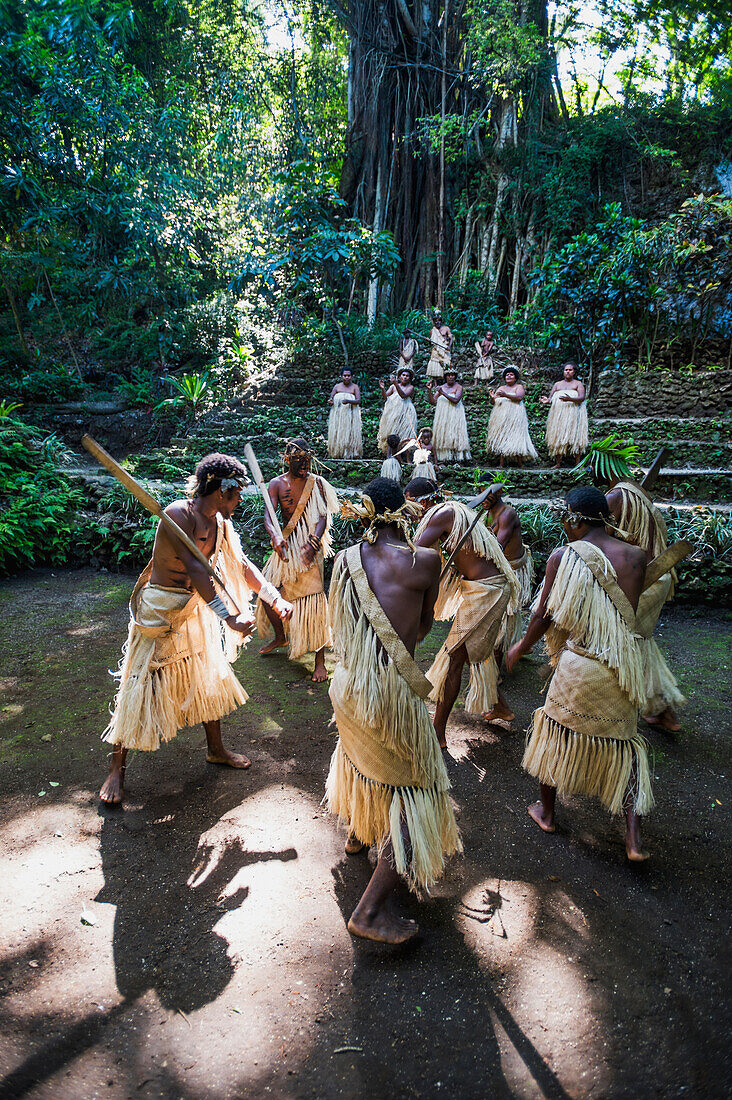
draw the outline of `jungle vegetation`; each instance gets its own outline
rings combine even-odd
[[[506,338],[563,348],[592,365],[652,359],[668,343],[681,345],[677,362],[728,362],[731,326],[732,32],[724,0],[626,0],[548,5],[547,0],[105,0],[13,0],[0,8],[0,275],[3,396],[29,401],[76,396],[94,373],[114,373],[121,385],[135,385],[153,373],[223,368],[239,379],[284,330],[348,344],[385,325],[391,338],[402,320],[424,326],[424,310],[442,305],[459,337],[489,323]],[[595,62],[590,76],[579,63],[588,50]]]

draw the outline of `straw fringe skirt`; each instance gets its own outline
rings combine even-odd
[[[400,463],[395,457],[385,459],[382,464],[380,472],[381,477],[396,481],[399,485],[401,482],[401,475],[402,469]]]
[[[288,658],[293,660],[331,645],[331,636],[328,604],[323,585],[323,563],[321,554],[309,569],[305,569],[299,573],[295,582],[285,583],[283,563],[277,555],[272,554],[263,571],[266,578],[280,590],[284,598],[293,603],[293,616],[282,625],[289,642]],[[263,605],[259,600],[256,611],[256,620],[259,637],[266,638],[271,634],[272,628]]]
[[[662,714],[668,707],[676,709],[683,706],[687,701],[679,689],[676,679],[667,664],[657,644],[652,638],[642,639],[640,643],[643,660],[646,696],[646,702],[643,708],[643,713],[653,717]]]
[[[462,850],[449,792],[449,781],[427,709],[395,669],[389,687],[389,699],[394,710],[411,716],[411,721],[400,721],[400,740],[403,746],[412,744],[412,752],[386,743],[382,728],[369,725],[364,719],[359,702],[347,688],[348,674],[342,665],[337,665],[329,690],[339,735],[330,765],[326,786],[326,800],[329,808],[362,844],[379,844],[381,852],[387,841],[391,841],[395,868],[413,891],[427,890],[443,874],[446,857]],[[410,842],[405,846],[401,822],[406,824]]]
[[[496,646],[505,652],[523,636],[523,620],[522,609],[530,603],[534,581],[534,566],[530,549],[526,548],[524,558],[521,564],[513,561],[509,562],[514,570],[520,586],[520,595],[516,605],[510,604],[508,613],[502,623]]]
[[[495,654],[496,641],[506,614],[509,602],[509,589],[502,577],[480,581],[469,581],[461,577],[458,589],[445,596],[444,608],[448,600],[457,602],[455,618],[448,637],[436,656],[426,675],[434,687],[429,697],[435,702],[442,701],[452,653],[462,645],[466,647],[469,664],[469,685],[464,708],[467,714],[480,714],[492,710],[498,699],[498,670]]]
[[[462,462],[471,460],[471,454],[465,409],[462,400],[456,406],[440,393],[437,400],[433,426],[433,442],[439,462],[452,461]]]
[[[384,454],[387,449],[387,439],[389,435],[393,434],[398,436],[400,440],[407,440],[417,435],[417,413],[411,398],[402,399],[396,392],[387,398],[380,420],[378,434],[378,447]]]
[[[433,347],[426,369],[426,376],[430,378],[442,381],[444,377],[446,368],[450,366],[451,362],[451,357],[450,353],[439,348]]]
[[[643,814],[650,812],[654,804],[646,742],[637,732],[637,709],[619,686],[616,674],[600,662],[566,648],[561,654],[543,707],[534,712],[522,764],[526,771],[543,783],[556,787],[560,794],[597,796],[613,814],[623,813],[625,795],[629,787],[636,812]]]
[[[490,358],[484,360],[479,360],[474,372],[474,377],[476,382],[484,381],[488,381],[494,376],[494,369],[492,359]]]
[[[548,415],[546,429],[546,442],[550,455],[555,458],[568,454],[573,455],[580,455],[585,453],[589,445],[588,430],[588,418],[586,402],[579,405],[573,402],[560,400],[559,393],[555,393]]]
[[[538,454],[530,438],[528,420],[524,403],[517,404],[505,397],[498,397],[491,412],[486,440],[486,452],[505,457],[528,458],[538,461]]]
[[[328,425],[328,455],[333,458],[359,458],[363,455],[361,406],[342,400],[347,394],[336,393],[334,397],[334,404],[330,411]]]
[[[636,616],[636,628],[641,636],[640,647],[643,664],[643,671],[645,698],[642,714],[654,717],[664,712],[668,707],[675,708],[683,706],[687,701],[679,690],[677,682],[652,636],[663,607],[673,592],[674,582],[672,574],[666,574],[660,578],[648,589],[643,592],[639,601]]]
[[[175,737],[179,729],[218,719],[228,714],[248,698],[225,656],[220,622],[197,595],[186,590],[147,584],[140,591],[136,608],[136,619],[131,620],[117,677],[119,685],[110,722],[102,736],[103,741],[129,749],[151,751]]]
[[[415,464],[413,468],[413,479],[421,478],[425,478],[432,481],[436,481],[437,479],[434,466],[430,461],[422,463]]]

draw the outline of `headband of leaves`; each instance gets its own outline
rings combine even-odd
[[[580,512],[571,509],[564,500],[557,499],[549,503],[548,507],[557,517],[561,521],[566,519],[571,521],[576,520],[580,520],[591,524],[595,524],[601,522],[608,528],[624,539],[628,539],[628,532],[616,525],[611,517],[607,518],[600,514],[593,516],[588,516]]]
[[[359,520],[367,524],[362,539],[367,541],[372,545],[378,537],[378,527],[390,524],[394,524],[402,531],[408,544],[412,550],[417,551],[410,537],[412,522],[421,517],[422,510],[416,502],[406,501],[396,510],[386,509],[382,513],[377,512],[372,499],[368,494],[364,494],[359,504],[350,500],[342,502],[340,516],[344,519],[351,521]]]

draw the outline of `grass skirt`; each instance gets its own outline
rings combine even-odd
[[[538,454],[530,438],[528,420],[524,403],[517,404],[505,397],[498,397],[491,412],[486,440],[486,452],[505,457],[528,458],[538,461]]]
[[[110,723],[102,736],[103,741],[129,749],[151,751],[175,737],[178,729],[222,718],[249,698],[231,668],[225,653],[221,622],[197,594],[183,589],[146,584],[133,594],[129,632],[118,674],[119,686]]]
[[[397,459],[393,457],[385,459],[382,464],[380,472],[381,477],[393,480],[400,484],[401,480],[402,467]]]
[[[470,681],[465,703],[465,713],[478,714],[492,710],[498,699],[498,670],[494,653],[497,639],[509,604],[510,595],[509,586],[505,578],[501,575],[484,580],[470,581],[464,578],[459,580],[459,602],[451,630],[427,673],[427,677],[434,687],[429,697],[436,702],[442,701],[452,653],[465,644],[470,665]]]
[[[285,564],[277,555],[273,553],[264,569],[264,576],[280,590],[284,598],[293,603],[293,616],[282,624],[289,643],[288,658],[294,661],[309,653],[331,645],[331,636],[327,598],[324,591],[322,554],[318,556],[310,568],[302,570],[293,581],[285,575]],[[256,619],[259,636],[266,639],[273,631],[262,602],[258,601],[256,612]]]
[[[465,409],[462,401],[455,405],[440,393],[437,399],[433,427],[433,442],[439,462],[452,461],[462,462],[470,460],[471,454]]]
[[[474,377],[476,382],[484,381],[488,381],[494,376],[494,370],[492,358],[479,360],[474,371]]]
[[[435,468],[431,462],[427,461],[428,462],[416,463],[413,468],[412,479],[423,478],[436,482],[437,478]]]
[[[424,699],[429,686],[390,624],[365,577],[360,558],[353,548],[336,558],[330,590],[330,607],[338,662],[329,689],[339,736],[326,783],[326,798],[329,808],[363,844],[383,846],[391,840],[395,868],[413,890],[428,889],[442,874],[446,857],[462,849],[449,793],[450,783]],[[401,823],[408,827],[409,844],[405,846]]]
[[[637,628],[641,636],[640,646],[643,663],[643,671],[646,700],[642,708],[642,714],[656,717],[669,707],[676,709],[684,705],[686,701],[658,646],[652,638],[661,611],[673,590],[674,581],[672,574],[665,574],[640,596],[637,612]]]
[[[388,397],[381,415],[378,433],[378,446],[382,453],[387,453],[387,437],[392,434],[397,435],[400,440],[407,440],[417,435],[417,413],[411,398],[404,399],[396,392]]]
[[[328,453],[331,458],[359,458],[363,456],[361,407],[343,399],[349,395],[337,392],[334,396],[334,403],[329,415],[328,428]]]
[[[527,547],[521,559],[508,562],[515,572],[520,588],[519,598],[510,602],[507,615],[503,621],[496,644],[497,647],[505,651],[522,637],[523,629],[522,608],[528,606],[531,600],[534,581],[534,569],[532,556],[530,551]]]
[[[572,392],[577,394],[577,391],[558,391],[553,395],[546,426],[546,442],[550,455],[555,458],[568,454],[573,455],[583,455],[589,446],[588,431],[588,418],[586,401],[580,405],[560,399],[560,393]]]
[[[403,713],[400,731],[401,747],[389,743],[380,725],[365,720],[357,697],[350,688],[347,670],[339,663],[333,676],[330,691],[339,737],[330,765],[326,786],[327,806],[362,844],[383,846],[390,839],[393,847],[395,868],[413,891],[428,889],[443,874],[446,857],[462,849],[449,794],[449,781],[427,709],[393,667],[388,674],[387,704],[395,714]],[[409,832],[409,845],[405,846],[401,825],[403,819]]]
[[[556,787],[560,794],[597,796],[612,813],[622,814],[626,792],[631,785],[634,808],[641,815],[652,810],[653,799],[646,741],[637,733],[637,709],[619,685],[617,675],[601,662],[567,648],[561,654],[543,707],[535,711],[522,763],[524,769],[542,783]]]

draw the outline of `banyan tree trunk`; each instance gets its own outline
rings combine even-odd
[[[435,303],[451,267],[454,235],[451,229],[444,149],[433,150],[420,120],[450,113],[460,79],[458,61],[461,48],[463,0],[452,0],[446,13],[446,0],[347,0],[331,4],[349,34],[348,127],[340,191],[351,213],[367,225],[392,232],[402,258],[395,282],[392,304],[397,309],[416,303],[426,307]],[[369,314],[375,309],[376,291],[369,289]],[[383,189],[388,189],[388,202],[384,201]]]
[[[502,272],[509,271],[505,286],[506,308],[517,308],[526,284],[524,264],[531,263],[537,249],[525,246],[530,235],[526,220],[531,204],[510,202],[515,181],[506,165],[506,152],[523,142],[527,128],[535,135],[551,113],[544,100],[554,103],[551,64],[528,74],[523,88],[492,100],[489,129],[468,139],[484,158],[485,171],[494,181],[493,203],[482,216],[467,201],[465,226],[456,225],[451,200],[455,190],[445,152],[444,135],[432,146],[421,120],[485,110],[491,94],[466,75],[464,10],[466,0],[327,0],[349,35],[348,122],[340,189],[350,213],[369,227],[392,232],[401,256],[390,303],[394,309],[440,305],[450,273],[464,281],[470,269],[478,266],[490,290],[497,294]],[[546,0],[514,0],[517,22],[534,22],[542,34],[547,35]],[[367,316],[373,321],[379,301],[378,280],[371,281],[366,292]],[[519,224],[513,225],[515,211],[520,211]]]

